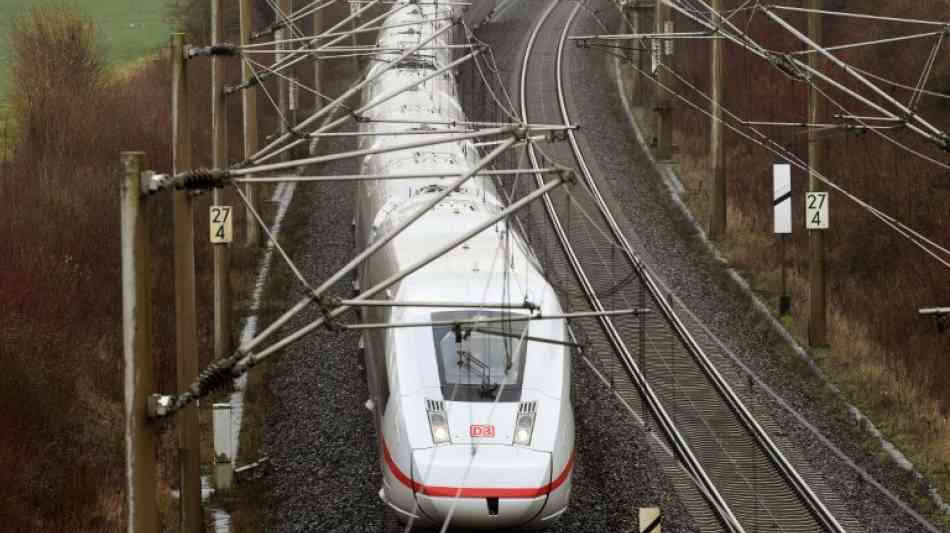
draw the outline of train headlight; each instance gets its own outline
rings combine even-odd
[[[429,412],[428,415],[431,431],[433,443],[437,445],[451,442],[448,424],[444,412]]]
[[[517,415],[516,424],[514,435],[514,444],[524,446],[529,446],[532,438],[535,419],[535,412],[522,412]]]

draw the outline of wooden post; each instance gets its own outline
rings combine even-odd
[[[314,90],[323,95],[322,72],[322,61],[318,59],[313,60],[314,76]],[[318,10],[314,12],[312,20],[312,30],[314,35],[320,35],[323,30],[322,16],[323,10]],[[318,95],[314,95],[314,104],[313,113],[319,112],[322,108],[324,104],[323,99]]]
[[[716,38],[711,40],[711,86],[710,90],[712,103],[711,108],[712,113],[710,139],[710,153],[712,177],[710,215],[708,229],[708,236],[712,239],[721,238],[725,234],[727,223],[727,185],[725,172],[722,118],[723,70],[723,40]],[[717,14],[721,12],[722,6],[722,0],[712,0],[712,8]]]
[[[253,86],[242,90],[242,116],[244,155],[245,159],[250,158],[258,149],[257,87]],[[242,46],[250,44],[253,13],[251,0],[240,0],[240,41]],[[248,207],[245,212],[246,234],[246,245],[253,246],[262,244],[261,230],[251,211]],[[248,182],[245,186],[245,194],[250,205],[260,213],[261,207],[261,196],[258,191],[259,186]],[[253,76],[252,66],[246,62],[242,62],[242,82],[248,82]]]
[[[359,25],[357,17],[351,21],[351,30],[354,30],[351,36],[351,44],[353,48],[357,48],[359,44],[359,39],[358,35],[355,31]],[[360,76],[360,67],[359,56],[354,54],[353,58],[354,74],[357,78]],[[359,3],[351,3],[350,8],[351,14],[357,12],[361,7]]]
[[[291,120],[290,103],[290,84],[288,80],[283,77],[279,77],[278,82],[278,103],[280,114],[283,118],[280,129],[281,134],[286,134],[293,125]],[[288,39],[293,37],[288,19],[291,9],[291,0],[278,0],[277,5],[278,9],[277,18],[278,23],[282,23],[280,31],[281,39]],[[294,67],[291,67],[283,71],[284,77],[293,78]],[[281,161],[290,161],[290,151],[286,151],[281,154]],[[287,45],[282,44],[277,48],[284,49],[288,48]],[[278,61],[285,56],[283,54],[279,54]]]
[[[636,105],[639,92],[639,87],[641,82],[639,73],[635,67],[640,67],[640,52],[636,49],[641,46],[641,39],[634,38],[629,40],[627,45],[630,49],[627,58],[632,65],[629,70],[631,74],[628,78],[629,82],[628,94],[626,96],[631,105]],[[629,24],[628,31],[633,34],[638,34],[640,26],[640,15],[636,4],[637,0],[626,0],[623,5],[623,10],[624,16]]]
[[[177,363],[177,391],[182,392],[197,379],[199,366],[197,344],[194,233],[194,210],[192,196],[186,191],[177,190],[173,192],[175,300]],[[201,502],[200,441],[198,411],[193,405],[179,412],[176,419],[178,435],[178,455],[180,471],[180,531],[187,533],[203,533],[203,514]],[[188,99],[189,88],[184,50],[186,34],[176,33],[171,36],[172,96],[173,173],[192,169],[191,127]]]
[[[810,307],[808,334],[809,344],[813,347],[823,347],[828,345],[826,307],[826,266],[825,247],[823,230],[815,229],[809,231],[810,271]],[[820,142],[818,132],[813,128],[809,130],[808,139],[809,165],[812,170],[809,175],[809,192],[816,192],[825,190],[815,171],[820,170],[823,165],[823,147]],[[821,123],[824,118],[824,103],[822,95],[811,85],[808,97],[808,123]],[[808,15],[809,37],[818,44],[822,42],[822,14],[813,12]],[[822,62],[818,54],[809,54],[809,66],[818,70]],[[822,10],[824,0],[809,0],[809,8],[813,10]]]
[[[148,221],[144,212],[145,198],[141,193],[141,176],[144,165],[144,152],[121,152],[122,173],[120,185],[122,277],[125,432],[127,479],[126,495],[128,526],[129,533],[156,533],[160,530],[157,500],[157,479],[156,460],[158,443],[156,425],[147,418],[147,400],[155,390],[152,357],[149,284],[149,232]]]
[[[214,282],[214,354],[216,359],[230,355],[232,350],[232,327],[230,269],[230,243],[225,243],[213,244]],[[217,55],[211,57],[212,65],[212,162],[214,169],[222,169],[227,167],[226,97],[223,90],[224,82],[224,57]],[[223,43],[223,0],[211,0],[211,40],[213,44]],[[213,192],[212,201],[214,205],[226,205],[226,196],[223,189],[216,188]]]
[[[656,148],[656,157],[658,161],[672,161],[673,155],[672,98],[664,87],[672,88],[672,75],[670,71],[662,66],[659,66],[656,75],[658,80],[656,104],[657,119],[656,134],[657,143]],[[662,0],[657,0],[655,12],[655,30],[657,34],[667,33],[673,31],[671,8]],[[667,55],[668,43],[666,39],[659,39],[660,47],[659,59],[660,64],[672,67],[672,54]]]

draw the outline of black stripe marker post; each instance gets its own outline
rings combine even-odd
[[[639,508],[639,533],[661,533],[661,510],[657,507]]]
[[[779,305],[779,315],[784,316],[790,311],[790,298],[787,291],[786,276],[786,245],[787,237],[792,231],[791,169],[790,164],[783,162],[773,164],[773,197],[774,219],[774,233],[779,235],[781,251],[780,257],[781,265],[781,295]]]

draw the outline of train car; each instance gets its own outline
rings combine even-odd
[[[363,339],[368,379],[378,431],[382,485],[379,497],[402,519],[420,526],[440,526],[450,515],[452,526],[482,529],[543,528],[567,510],[574,459],[574,424],[571,400],[570,348],[543,340],[567,341],[567,324],[562,320],[517,320],[535,312],[551,316],[562,312],[556,295],[525,239],[502,220],[376,297],[423,304],[409,307],[366,307],[362,320],[373,323],[423,323],[428,325],[366,330]],[[438,144],[371,155],[362,160],[362,173],[378,175],[444,175],[448,177],[359,181],[355,226],[357,246],[364,248],[411,216],[481,158],[479,146],[469,141],[453,141],[444,131],[463,118],[453,74],[429,81],[368,112],[361,148],[390,147],[423,139],[446,140]],[[359,284],[366,288],[404,269],[430,253],[434,246],[449,242],[498,214],[504,206],[490,176],[477,176],[439,203],[364,263],[358,273]],[[447,15],[445,6],[414,4],[396,12],[385,25],[399,25],[380,36],[380,48],[409,46],[450,21],[431,22]],[[405,86],[408,80],[446,64],[452,55],[420,51],[420,57],[409,58],[365,88],[363,98],[366,103]],[[512,308],[478,309],[474,304],[512,302]],[[386,50],[368,71],[396,56]],[[534,303],[533,310],[515,308],[526,301]],[[473,326],[473,319],[487,322]]]

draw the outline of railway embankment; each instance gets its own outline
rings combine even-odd
[[[626,173],[631,180],[608,180],[620,200],[617,207],[632,219],[654,221],[651,208],[639,200],[650,188],[657,204],[665,207],[667,222],[648,232],[643,246],[670,289],[714,336],[738,366],[761,387],[759,395],[813,464],[820,468],[842,496],[846,496],[853,513],[862,517],[869,530],[911,530],[922,525],[903,522],[910,508],[943,529],[950,525],[939,494],[946,494],[946,417],[938,399],[921,386],[908,385],[909,372],[899,370],[900,361],[887,361],[887,347],[876,343],[857,317],[844,311],[831,314],[832,348],[806,350],[804,304],[808,289],[801,279],[792,282],[793,314],[778,320],[776,307],[779,273],[776,262],[765,260],[772,245],[761,229],[763,219],[771,220],[770,205],[744,202],[730,209],[730,235],[714,246],[705,237],[703,226],[709,195],[702,192],[709,175],[690,133],[680,133],[677,138],[682,148],[673,165],[656,163],[648,152],[654,119],[650,110],[653,88],[649,80],[640,79],[639,98],[631,99],[631,70],[613,57],[597,56],[590,66],[611,80],[613,94],[600,118],[622,117],[609,125],[624,131],[627,141],[610,143],[600,131],[588,133],[591,151],[608,157],[620,150],[635,154],[635,171]],[[737,157],[729,175],[765,175],[745,166],[749,162]],[[687,118],[694,130],[703,131],[695,116]],[[800,259],[790,276],[800,276]],[[577,98],[577,105],[584,110],[584,98]],[[589,95],[587,84],[578,90]],[[671,235],[683,244],[671,244]]]

